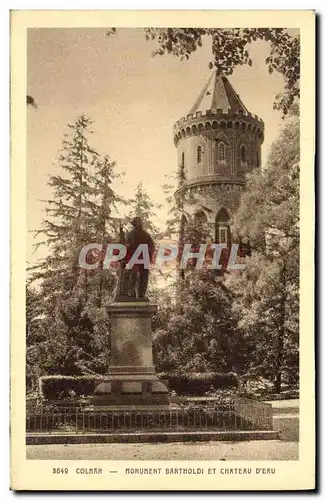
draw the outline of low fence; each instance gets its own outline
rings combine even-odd
[[[253,400],[252,399],[242,398],[235,398],[234,403],[234,409],[235,413],[246,421],[251,422],[254,426],[255,429],[264,429],[268,430],[272,429],[273,423],[272,412],[272,408],[270,404]]]
[[[158,409],[154,411],[146,410],[140,411],[87,409],[67,407],[62,407],[50,410],[45,407],[41,409],[28,411],[26,421],[26,432],[31,433],[46,433],[69,432],[77,433],[104,432],[140,432],[153,431],[157,432],[193,430],[263,430],[272,428],[272,410],[266,405],[254,401],[239,399],[230,404],[219,404],[215,406],[207,407],[201,406],[164,409]],[[262,409],[259,405],[263,405]]]

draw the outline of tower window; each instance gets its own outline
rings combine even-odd
[[[207,221],[207,217],[205,213],[201,210],[201,211],[196,212],[194,216],[194,221],[196,226],[199,226],[205,224]]]
[[[228,243],[227,238],[227,234],[228,230],[227,227],[221,227],[223,226],[219,227],[219,243],[221,244],[226,243],[226,244]]]
[[[185,166],[185,154],[183,151],[181,154],[181,164],[180,164],[178,176],[179,176],[179,183],[181,186],[184,182],[186,177]]]
[[[203,154],[202,148],[203,147],[199,146],[197,148],[197,164],[201,163],[202,159],[202,152]]]
[[[220,142],[218,146],[218,151],[217,156],[219,164],[220,163],[225,163],[227,158],[226,157],[226,146],[224,142]]]
[[[226,209],[225,208],[221,208],[216,217],[215,224],[215,233],[216,243],[224,244],[229,245],[231,238],[229,222],[229,215]]]
[[[242,145],[240,149],[240,157],[241,163],[247,163],[247,154],[245,145]]]

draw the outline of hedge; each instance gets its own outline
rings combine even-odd
[[[236,374],[231,372],[226,374],[215,372],[208,372],[204,373],[192,373],[180,375],[178,374],[159,374],[159,378],[168,380],[168,387],[170,391],[173,390],[179,395],[198,396],[202,396],[209,392],[217,390],[234,388],[238,387],[238,378]]]
[[[178,395],[199,396],[205,395],[207,392],[222,389],[234,388],[238,386],[238,379],[235,373],[222,374],[222,373],[209,372],[207,373],[191,373],[182,375],[161,373],[158,377],[165,382],[170,391],[175,391]],[[47,400],[54,400],[76,398],[83,396],[88,397],[92,395],[97,384],[106,378],[102,375],[72,376],[63,376],[57,375],[55,376],[44,376],[39,378],[39,387],[41,397]]]
[[[63,376],[58,375],[54,376],[44,376],[39,378],[39,388],[41,397],[47,400],[53,400],[66,399],[75,397],[88,396],[92,395],[97,384],[104,379],[102,375],[72,376]]]

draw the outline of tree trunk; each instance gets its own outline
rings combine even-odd
[[[280,369],[276,374],[274,384],[274,391],[277,395],[278,394],[281,392],[282,374]]]
[[[185,238],[185,220],[183,215],[182,214],[180,221],[180,225],[178,243],[178,250],[179,252],[180,248],[183,253]],[[183,281],[185,278],[185,270],[183,269],[179,269],[179,276]],[[180,263],[180,256],[178,256],[179,261]]]
[[[279,311],[279,327],[277,335],[276,344],[276,353],[275,368],[274,391],[276,394],[280,393],[282,388],[282,376],[283,354],[284,343],[285,327],[285,318],[286,320],[285,312],[286,296],[285,291],[286,283],[285,268],[284,264],[281,271],[281,295]]]

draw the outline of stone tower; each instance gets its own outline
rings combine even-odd
[[[184,223],[190,221],[194,222],[198,221],[203,222],[211,229],[210,236],[213,242],[230,244],[232,240],[231,227],[231,220],[238,207],[241,193],[245,184],[245,177],[248,172],[261,167],[261,147],[264,137],[264,124],[262,120],[248,111],[228,80],[224,75],[214,71],[188,114],[174,124],[174,141],[177,148],[180,184],[175,194],[176,200],[182,204],[183,216]]]

